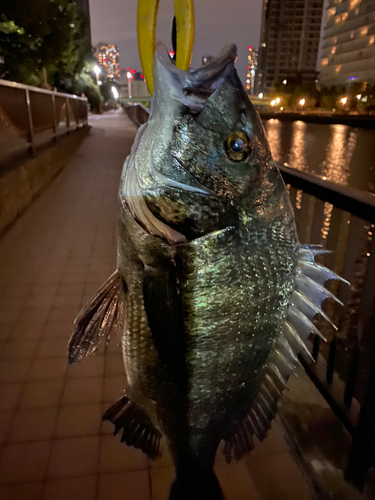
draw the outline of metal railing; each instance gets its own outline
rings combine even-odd
[[[311,340],[311,349],[315,364],[303,359],[306,371],[352,436],[353,441],[345,476],[362,491],[366,480],[367,472],[375,463],[375,294],[375,240],[373,236],[375,221],[375,196],[370,193],[324,180],[320,177],[280,165],[280,170],[287,185],[295,212],[299,238],[302,243],[320,244],[333,252],[320,257],[320,262],[335,271],[351,283],[350,287],[343,283],[332,282],[329,286],[342,302],[343,307],[327,299],[325,306],[326,311],[338,326],[337,332],[320,318],[316,320],[328,343],[321,342],[317,336]]]
[[[87,124],[88,114],[87,99],[73,95],[51,91],[7,81],[0,79],[0,162],[28,148],[32,153],[37,148],[51,140],[57,140],[58,135],[68,133],[74,129]]]
[[[320,177],[280,165],[280,170],[288,189],[295,214],[299,238],[302,243],[320,244],[333,252],[319,256],[316,260],[330,268],[350,282],[351,286],[334,280],[327,285],[342,302],[342,306],[328,298],[323,307],[338,327],[337,331],[321,318],[314,319],[327,340],[325,344],[316,336],[311,338],[310,347],[315,364],[306,358],[300,358],[309,376],[327,400],[333,410],[353,437],[351,452],[347,460],[346,479],[351,481],[362,491],[369,468],[375,465],[375,240],[373,236],[375,221],[375,196],[370,193],[324,180]],[[133,106],[125,109],[138,126],[147,120],[147,107]]]

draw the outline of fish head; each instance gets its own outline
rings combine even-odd
[[[249,99],[237,74],[234,63],[237,56],[236,45],[225,46],[219,55],[203,67],[185,72],[177,68],[171,60],[166,49],[162,44],[158,44],[154,61],[154,92],[149,120],[140,130],[124,178],[124,194],[135,216],[151,234],[165,238],[171,243],[194,239],[205,234],[231,226],[237,227],[255,210],[269,210],[268,204],[275,205],[275,200],[270,200],[277,190],[284,193],[285,187],[271,155],[266,136],[259,116]]]

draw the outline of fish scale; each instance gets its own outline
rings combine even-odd
[[[126,445],[138,447],[153,459],[159,456],[161,439],[165,437],[176,468],[176,480],[169,500],[193,500],[223,499],[213,468],[216,451],[221,441],[226,460],[239,459],[265,437],[277,410],[285,385],[297,366],[299,353],[311,356],[305,344],[310,334],[322,335],[311,321],[317,313],[330,322],[320,306],[327,297],[336,298],[324,286],[325,280],[342,278],[314,261],[315,256],[327,252],[319,246],[299,244],[293,211],[286,188],[271,155],[260,119],[245,93],[234,67],[235,47],[230,46],[198,72],[183,72],[174,66],[165,50],[159,47],[155,55],[154,72],[155,91],[149,122],[140,128],[124,167],[119,190],[119,237],[117,269],[79,315],[69,346],[69,362],[76,362],[97,351],[102,340],[107,345],[111,334],[117,332],[120,336],[128,389],[102,416],[114,424],[114,431]]]

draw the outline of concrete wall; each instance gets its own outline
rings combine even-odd
[[[27,160],[0,177],[0,235],[4,233],[11,225],[26,209],[52,181],[65,166],[78,149],[89,130],[88,126],[80,129],[67,136],[60,137],[58,142],[47,149],[36,154],[36,156]]]

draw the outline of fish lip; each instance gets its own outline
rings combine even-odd
[[[176,67],[169,56],[168,51],[164,44],[158,42],[156,46],[155,56],[161,65],[170,73],[175,84],[179,86],[186,95],[193,94],[207,97],[220,87],[223,82],[226,75],[233,70],[235,62],[237,58],[237,48],[235,44],[228,44],[223,47],[219,54],[211,59],[207,64],[196,69],[191,69],[186,72]]]

